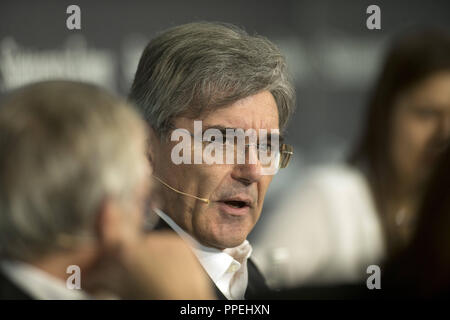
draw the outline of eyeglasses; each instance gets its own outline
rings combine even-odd
[[[223,155],[232,150],[234,153],[234,163],[244,164],[247,159],[250,159],[249,150],[251,147],[255,147],[256,151],[256,157],[260,162],[262,167],[269,167],[279,169],[286,168],[288,165],[293,154],[293,148],[291,145],[284,143],[279,144],[278,141],[274,145],[279,146],[277,150],[272,150],[273,145],[271,143],[243,143],[239,142],[239,139],[234,136],[232,138],[228,137],[224,134],[220,140],[215,135],[213,139],[209,139],[200,141],[205,149],[208,148],[215,151],[218,150]],[[197,139],[195,135],[187,130],[193,139]]]
[[[292,146],[288,144],[282,143],[280,147],[280,152],[281,154],[279,168],[286,168],[288,165],[293,154],[293,146]]]

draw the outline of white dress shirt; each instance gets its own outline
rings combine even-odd
[[[29,264],[17,261],[7,260],[0,262],[0,267],[9,280],[11,281],[33,299],[40,300],[84,300],[91,299],[89,295],[81,289],[71,289],[67,288],[65,281],[57,278]]]
[[[244,299],[244,295],[248,284],[248,278],[247,261],[252,252],[252,248],[249,242],[246,240],[237,247],[220,250],[215,248],[207,247],[201,244],[175,223],[170,217],[160,210],[156,209],[156,213],[183,239],[191,246],[200,263],[214,283],[228,300]]]

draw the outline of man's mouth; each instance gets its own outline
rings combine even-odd
[[[220,200],[218,201],[219,205],[219,206],[223,212],[232,215],[242,215],[248,213],[250,208],[252,207],[252,202],[250,199],[232,198],[233,199],[228,199]]]
[[[237,208],[242,208],[249,205],[244,201],[232,200],[226,200],[221,202],[225,203],[227,205]]]

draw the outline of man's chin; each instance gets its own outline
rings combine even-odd
[[[238,246],[246,240],[247,236],[254,226],[253,222],[250,216],[242,217],[238,219],[224,219],[219,213],[218,218],[210,220],[202,224],[210,227],[208,228],[198,228],[194,235],[198,241],[206,246],[220,249],[231,248]],[[210,217],[214,214],[213,212]]]
[[[237,236],[228,236],[227,238],[217,237],[212,238],[214,239],[209,239],[209,241],[204,241],[205,245],[209,247],[213,247],[222,250],[228,248],[233,248],[238,246],[243,243],[246,239],[246,237],[241,235]]]

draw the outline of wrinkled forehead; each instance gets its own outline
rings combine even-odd
[[[266,130],[269,132],[272,130],[278,130],[279,128],[278,117],[265,117],[265,118],[245,116],[233,115],[227,117],[223,116],[209,117],[202,121],[204,131],[209,128],[230,129],[237,129],[248,130],[252,129],[257,131],[262,130]]]
[[[201,120],[202,122],[203,128],[215,127],[239,129],[247,130],[252,129],[256,130],[263,129],[267,130],[267,131],[279,129],[279,115],[277,105],[271,93],[267,91],[264,91],[237,101],[229,106],[223,107],[208,111],[202,114],[195,119],[190,119],[191,123],[195,120]]]

